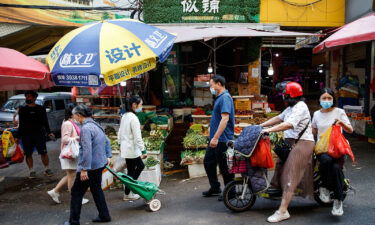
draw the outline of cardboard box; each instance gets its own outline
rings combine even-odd
[[[102,182],[101,186],[103,190],[105,190],[109,189],[109,187],[113,184],[114,180],[113,175],[106,169],[104,169],[102,173]]]
[[[238,87],[238,92],[240,96],[247,95],[252,95],[253,93],[251,91],[251,87],[250,89],[249,84],[238,84],[237,89]]]

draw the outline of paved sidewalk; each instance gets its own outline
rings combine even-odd
[[[186,174],[180,174],[172,177],[164,177],[160,188],[166,191],[167,196],[160,196],[163,205],[159,212],[153,213],[146,211],[143,201],[129,202],[122,201],[122,190],[110,190],[105,192],[107,201],[113,221],[108,225],[123,224],[158,224],[162,225],[169,224],[190,224],[194,225],[201,224],[229,224],[233,225],[248,224],[268,224],[265,219],[277,209],[279,201],[274,201],[262,199],[257,199],[253,209],[247,212],[239,213],[233,213],[227,210],[222,202],[218,202],[216,198],[202,198],[200,193],[208,188],[207,178],[201,178],[186,180]],[[70,197],[68,193],[64,193],[62,197],[63,204],[55,205],[46,193],[58,180],[63,174],[59,169],[58,155],[59,151],[59,142],[49,142],[48,147],[51,158],[51,168],[58,174],[51,178],[44,177],[40,160],[35,156],[36,169],[38,173],[38,178],[34,180],[29,180],[27,167],[23,164],[13,165],[9,168],[0,170],[0,176],[5,176],[6,192],[0,195],[0,223],[4,225],[12,224],[23,225],[32,225],[37,224],[50,225],[59,224],[68,219],[69,213],[69,201]],[[318,206],[315,202],[295,197],[290,207],[291,219],[280,224],[352,224],[371,225],[375,224],[375,146],[351,137],[350,141],[358,162],[356,166],[352,166],[351,162],[347,160],[345,173],[357,190],[356,194],[348,197],[345,202],[345,215],[339,219],[330,215],[331,209]],[[89,221],[95,217],[97,212],[91,194],[87,193],[86,197],[90,198],[90,203],[82,207],[81,224],[93,224]]]

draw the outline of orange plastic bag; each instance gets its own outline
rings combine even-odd
[[[270,140],[269,138],[261,138],[259,141],[259,142],[250,159],[251,166],[255,167],[268,168],[272,168],[274,167],[274,163],[272,157],[271,149]]]
[[[24,159],[24,156],[22,152],[19,143],[16,148],[15,153],[11,159],[12,162],[17,163],[22,163]]]
[[[339,158],[345,155],[349,155],[351,158],[353,162],[355,162],[355,158],[351,148],[348,141],[346,139],[342,133],[341,128],[341,127],[337,125],[333,125],[330,139],[328,149],[328,155],[334,158]]]

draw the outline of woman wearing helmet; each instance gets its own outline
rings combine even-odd
[[[284,162],[279,159],[276,164],[275,173],[271,183],[272,187],[268,190],[282,189],[282,200],[279,209],[271,216],[266,221],[273,223],[291,218],[288,212],[288,206],[298,185],[302,192],[302,196],[308,197],[313,197],[312,157],[314,145],[314,139],[310,122],[311,118],[309,110],[304,101],[303,92],[301,85],[295,82],[284,82],[276,86],[283,91],[283,96],[284,102],[287,107],[280,115],[269,120],[261,124],[264,133],[276,132],[283,131],[285,140],[292,148],[287,158]]]

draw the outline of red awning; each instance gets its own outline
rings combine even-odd
[[[333,48],[341,46],[360,42],[364,42],[368,41],[375,40],[375,13],[371,14],[363,17],[357,20],[343,26],[339,28],[337,32],[333,34],[318,45],[313,49],[313,53],[317,53]]]
[[[40,62],[17,51],[12,49],[4,48],[0,48],[0,91],[17,90],[43,89],[53,86],[53,84],[50,78],[50,73],[48,67]]]

